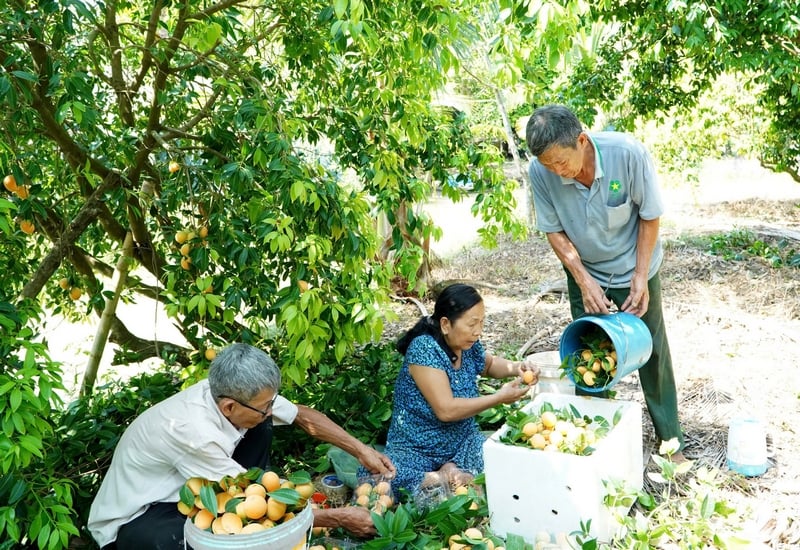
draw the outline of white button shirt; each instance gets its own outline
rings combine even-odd
[[[119,528],[144,513],[152,502],[179,502],[179,490],[188,478],[195,477],[217,480],[226,475],[234,476],[246,470],[231,458],[235,448],[247,431],[233,426],[223,415],[212,398],[206,379],[151,407],[134,420],[124,433],[115,450],[110,467],[92,504],[88,520],[88,529],[101,548],[116,540]],[[297,406],[279,395],[272,408],[273,425],[287,425],[293,423],[298,413]]]

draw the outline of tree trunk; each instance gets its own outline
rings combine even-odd
[[[114,290],[112,298],[107,302],[103,311],[90,354],[88,364],[84,373],[81,389],[81,395],[85,396],[91,394],[96,380],[100,362],[116,311],[120,295],[125,288],[133,249],[133,237],[129,231],[125,238],[121,255],[116,266]]]

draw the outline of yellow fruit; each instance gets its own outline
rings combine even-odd
[[[528,422],[522,427],[522,432],[525,436],[529,438],[533,435],[539,431],[536,422]]]
[[[555,426],[557,422],[557,418],[555,414],[551,411],[546,411],[541,414],[541,422],[545,428],[551,429]]]
[[[191,245],[188,243],[184,243],[180,248],[180,253],[184,256],[188,257],[191,251]]]
[[[297,283],[301,293],[307,291],[309,287],[309,283],[303,280],[299,280],[298,283]]]
[[[390,495],[386,494],[385,494],[378,496],[378,503],[387,509],[392,507],[394,503],[393,499]]]
[[[355,492],[356,496],[369,495],[372,491],[373,486],[369,482],[364,482],[356,488]]]
[[[81,297],[82,293],[82,292],[81,288],[77,287],[73,287],[70,291],[69,295],[72,300],[76,301]]]
[[[377,494],[382,495],[386,495],[390,493],[391,489],[391,484],[386,481],[380,481],[375,485],[374,490]]]
[[[535,449],[544,449],[547,444],[547,440],[541,433],[537,433],[532,436],[529,441],[529,445]]]
[[[170,173],[174,173],[180,170],[180,165],[175,161],[170,161],[168,167],[168,169]]]
[[[249,519],[261,519],[268,511],[268,502],[264,497],[257,494],[252,494],[247,496],[243,502],[243,509],[245,516]]]
[[[241,518],[234,513],[229,512],[225,512],[219,517],[222,529],[227,533],[232,534],[237,534],[242,531],[243,526],[243,522]]]
[[[179,501],[177,504],[178,511],[182,514],[188,516],[190,515],[195,508],[193,507],[195,506],[189,506],[184,503],[185,502]]]
[[[295,484],[290,481],[286,480],[287,481],[283,481],[280,485],[280,488],[288,488],[293,489],[295,488]]]
[[[594,386],[595,382],[595,376],[594,372],[590,371],[588,371],[583,374],[583,379],[584,383],[588,386]]]
[[[13,192],[17,191],[17,185],[15,177],[11,174],[5,176],[3,182],[4,186],[8,191]]]
[[[564,436],[560,433],[562,432],[554,431],[550,434],[549,440],[552,445],[558,446],[563,442],[564,438]]]
[[[209,232],[207,226],[203,226],[198,229],[198,234],[201,239],[205,239],[208,235]]]
[[[213,534],[228,534],[224,529],[222,523],[221,518],[218,517],[212,521],[211,528]]]
[[[267,502],[267,507],[266,514],[269,519],[273,521],[277,521],[281,519],[286,512],[287,505],[271,497]]]
[[[210,527],[215,518],[214,514],[204,509],[200,509],[193,519],[195,525],[199,528],[204,530]]]
[[[221,514],[225,513],[225,509],[227,502],[234,498],[226,492],[221,492],[216,495],[217,505],[217,513]]]
[[[597,373],[601,370],[601,364],[599,360],[595,360],[592,364],[591,368],[592,372]]]
[[[19,225],[20,225],[20,229],[25,233],[29,235],[35,232],[35,227],[34,223],[28,220],[22,220]]]
[[[464,537],[474,540],[483,541],[483,533],[479,529],[475,528],[469,528],[464,531]]]
[[[265,526],[259,523],[251,523],[246,525],[241,529],[240,534],[250,534],[266,530]]]
[[[15,191],[15,194],[21,199],[27,199],[29,196],[29,191],[27,187],[23,186],[18,186]]]
[[[581,353],[581,359],[586,362],[590,361],[593,357],[592,352],[589,350],[583,350]]]
[[[66,278],[61,278],[58,283],[59,285],[62,289],[66,290],[71,287],[70,286],[69,280]]]
[[[527,370],[522,373],[522,381],[526,384],[531,384],[534,380],[534,373],[531,371]]]
[[[455,496],[456,495],[468,495],[468,490],[467,486],[461,485],[457,487],[456,487],[454,491]]]
[[[266,496],[267,492],[266,488],[262,485],[257,483],[252,483],[245,488],[244,492],[246,496],[254,495],[258,495],[264,497]]]
[[[181,267],[185,270],[189,270],[191,266],[191,259],[187,257],[183,257],[180,262]]]
[[[365,494],[361,494],[363,495],[358,495],[356,499],[356,505],[363,507],[368,507],[369,505],[369,495]]]
[[[275,522],[269,519],[269,518],[265,518],[259,522],[262,526],[268,529],[275,527]]]
[[[188,237],[188,233],[185,231],[181,230],[176,233],[175,237],[175,241],[179,244],[183,244],[187,241]]]
[[[266,471],[262,476],[261,480],[261,484],[266,488],[267,492],[271,492],[276,490],[280,488],[280,479],[277,473],[270,471]]]
[[[204,353],[205,358],[209,361],[213,361],[215,359],[216,355],[216,351],[212,348],[207,348]]]
[[[303,483],[295,486],[295,490],[299,493],[301,498],[306,499],[310,498],[314,492],[314,488],[313,484],[309,483]]]
[[[201,478],[197,477],[192,477],[187,480],[185,484],[192,492],[195,496],[199,495],[201,488],[205,485],[205,481]]]

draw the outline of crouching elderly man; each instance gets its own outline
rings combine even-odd
[[[180,488],[190,476],[214,480],[242,473],[253,467],[269,469],[273,425],[297,425],[315,438],[335,445],[354,455],[370,472],[393,476],[396,470],[389,458],[356,439],[322,413],[302,405],[297,405],[278,395],[281,381],[280,369],[266,353],[250,345],[234,344],[221,351],[211,364],[208,378],[151,407],[134,420],[124,433],[116,447],[110,467],[92,504],[87,526],[100,547],[122,550],[161,549],[184,549],[183,531],[185,518],[177,509]],[[374,535],[375,529],[368,510],[358,507],[314,509],[314,526],[319,527],[341,527],[360,537]]]

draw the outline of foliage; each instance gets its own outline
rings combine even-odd
[[[793,243],[785,239],[770,239],[764,240],[758,237],[752,230],[738,229],[724,234],[713,235],[708,238],[708,247],[711,254],[721,257],[726,260],[740,261],[752,257],[764,259],[772,268],[789,267],[800,268],[800,252],[793,247]]]
[[[58,365],[49,360],[44,346],[33,341],[35,334],[27,327],[30,316],[37,314],[37,309],[26,302],[17,307],[9,303],[6,296],[0,295],[0,397],[3,401],[0,437],[0,534],[0,548],[9,548],[22,541],[33,541],[41,548],[65,548],[70,537],[79,534],[72,521],[75,487],[73,481],[58,469],[42,468],[42,463],[55,458],[60,451],[48,447],[57,423],[54,419],[56,407],[61,404],[56,391],[62,389]]]
[[[288,399],[322,411],[356,438],[368,444],[385,444],[391,411],[394,382],[402,364],[402,358],[389,343],[367,345],[359,349],[342,363],[336,364],[331,354],[321,363],[315,372],[310,372],[304,385],[284,387],[281,393]],[[294,468],[308,468],[320,472],[332,469],[325,456],[330,444],[321,444],[300,430],[288,428],[276,428],[273,437],[273,462],[290,464]]]
[[[619,518],[623,527],[622,534],[610,544],[602,544],[588,535],[588,525],[582,525],[580,530],[572,533],[582,550],[609,549],[645,549],[667,546],[680,549],[703,548],[730,548],[745,547],[751,542],[735,534],[740,530],[740,518],[736,511],[719,498],[717,491],[723,479],[719,471],[700,466],[692,472],[693,464],[690,460],[679,464],[670,461],[670,457],[677,449],[677,439],[663,442],[659,451],[663,456],[655,455],[651,456],[661,472],[651,472],[647,474],[664,488],[659,495],[651,495],[641,491],[633,494],[614,483],[606,483],[607,494],[605,504],[610,507],[622,505],[629,506],[634,498],[638,506],[634,508],[634,514]]]

